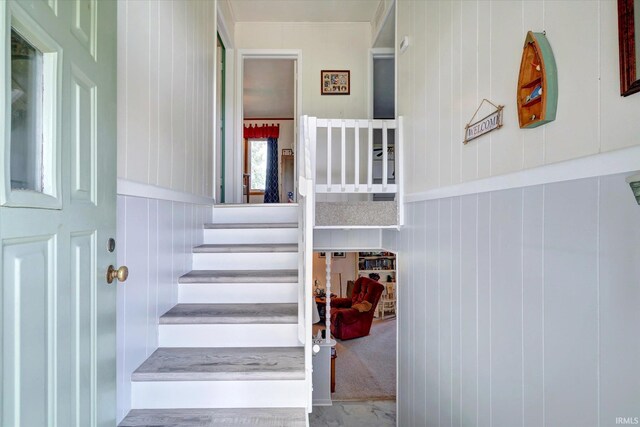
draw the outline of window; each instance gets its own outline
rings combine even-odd
[[[61,176],[60,111],[61,105],[60,101],[62,63],[59,59],[63,50],[51,36],[18,7],[10,7],[10,28],[6,28],[5,49],[7,53],[6,82],[8,89],[5,94],[5,102],[8,108],[7,121],[7,136],[1,140],[2,152],[6,154],[7,166],[0,175],[0,206],[35,207],[49,209],[62,209],[61,186]]]
[[[263,193],[265,191],[266,183],[267,153],[267,139],[250,139],[248,144],[249,172],[251,179],[251,192]]]
[[[11,189],[41,192],[45,191],[43,164],[43,129],[42,125],[43,93],[43,53],[36,48],[12,28],[11,35],[11,115],[10,169]]]

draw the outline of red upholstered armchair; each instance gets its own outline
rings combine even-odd
[[[353,290],[352,298],[331,298],[331,333],[337,338],[345,340],[362,337],[368,335],[371,327],[374,314],[379,300],[384,289],[384,285],[380,283],[365,277],[361,277],[356,280]],[[368,312],[359,312],[357,309],[351,308],[353,304],[359,303],[366,300],[371,303],[372,307]]]

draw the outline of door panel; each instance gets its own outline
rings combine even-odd
[[[95,315],[96,303],[95,290],[97,285],[95,272],[96,258],[96,235],[94,231],[74,233],[71,237],[71,290],[72,300],[71,315],[73,342],[72,355],[72,376],[73,380],[72,415],[73,425],[78,427],[94,425],[95,387],[95,350],[96,320]]]
[[[75,66],[72,66],[71,104],[71,130],[72,134],[71,143],[72,153],[71,157],[72,177],[71,197],[75,200],[96,203],[94,179],[96,172],[96,108],[96,85]]]
[[[24,239],[9,239],[2,242],[3,258],[4,330],[4,352],[6,369],[3,376],[4,400],[5,413],[3,425],[11,426],[32,425],[45,425],[53,405],[50,393],[52,374],[49,363],[54,358],[54,351],[51,344],[55,341],[50,326],[53,320],[53,313],[56,283],[53,266],[54,236],[46,236]]]
[[[96,52],[96,35],[97,13],[97,4],[96,0],[73,0],[73,22],[72,31],[84,48],[88,51],[91,56],[95,58]]]
[[[0,81],[4,82],[4,102],[0,102],[0,135],[7,135],[0,143],[0,157],[5,166],[0,172],[0,203],[0,274],[2,278],[0,363],[3,385],[0,391],[0,425],[16,427],[74,427],[114,426],[116,422],[115,399],[116,331],[116,287],[124,284],[106,284],[106,267],[116,263],[116,252],[107,251],[107,239],[115,237],[116,191],[116,2],[88,0],[21,0],[0,2],[0,34],[4,49],[0,61]],[[12,102],[8,61],[12,60],[10,29],[14,22],[20,23],[27,39],[33,35],[54,48],[57,64],[49,78],[48,94],[53,100],[52,111],[43,111],[43,122],[51,132],[54,144],[42,147],[44,154],[52,156],[55,203],[38,202],[43,198],[26,191],[16,191],[7,186],[9,171],[8,156],[13,112],[18,111]]]

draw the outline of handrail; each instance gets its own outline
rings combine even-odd
[[[396,147],[395,157],[396,161],[396,172],[397,194],[396,196],[398,208],[397,212],[398,216],[398,227],[404,226],[404,165],[403,163],[404,159],[403,155],[404,145],[404,125],[403,116],[399,116],[397,120],[397,140],[395,141]]]
[[[299,279],[298,312],[298,339],[304,345],[305,375],[307,398],[307,412],[311,412],[312,408],[312,287],[313,261],[313,234],[315,201],[312,174],[312,163],[313,141],[310,136],[309,121],[307,116],[302,116],[299,136],[298,157],[298,169],[300,173],[298,180],[298,207],[299,231],[298,235],[299,251],[298,275]]]

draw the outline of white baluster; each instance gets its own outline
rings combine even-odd
[[[346,146],[345,148],[346,140],[346,133],[345,120],[342,120],[341,123],[341,190],[343,193],[346,189],[345,185],[346,183]]]
[[[382,161],[382,185],[383,191],[387,191],[388,177],[388,136],[387,121],[383,121],[382,133],[383,141],[382,151],[383,156]]]
[[[325,342],[330,343],[331,339],[330,338],[331,334],[330,329],[331,305],[330,307],[331,283],[331,252],[326,252],[326,291],[325,326],[326,330],[325,335]]]
[[[360,155],[359,150],[359,122],[360,121],[356,120],[354,129],[355,135],[354,134],[355,140],[355,174],[354,189],[357,193],[359,190],[359,159]]]
[[[373,155],[373,122],[369,119],[368,128],[368,163],[367,188],[370,193],[372,186],[372,177]]]
[[[330,192],[331,190],[331,186],[332,164],[331,150],[332,140],[332,124],[331,120],[328,120],[327,127],[327,191]]]

